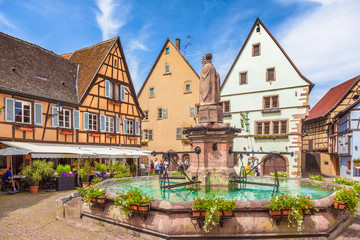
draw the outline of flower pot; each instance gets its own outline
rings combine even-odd
[[[97,203],[102,203],[102,204],[106,202],[106,198],[107,199],[105,195],[103,196],[101,196],[96,199]]]
[[[233,212],[227,212],[223,211],[222,214],[224,216],[232,216]]]
[[[27,131],[32,132],[33,130],[33,128],[19,127],[18,130],[21,131]]]
[[[346,203],[341,201],[334,200],[334,209],[341,209],[342,210],[346,208]]]
[[[193,216],[200,216],[201,213],[201,216],[205,216],[205,212],[206,213],[203,209],[192,209],[192,212]]]
[[[90,201],[93,202],[97,202],[97,199],[95,198],[91,198]]]
[[[76,189],[75,188],[75,176],[69,176],[67,177],[58,177],[56,182],[57,184],[57,191],[72,190]]]
[[[290,209],[283,209],[275,211],[269,210],[269,214],[272,216],[288,216],[290,211]]]
[[[32,194],[36,194],[38,191],[39,186],[29,186],[30,193]]]
[[[146,204],[137,205],[133,204],[130,205],[130,209],[135,210],[133,211],[137,211],[137,210],[142,212],[146,212],[150,210],[150,203],[148,203]]]

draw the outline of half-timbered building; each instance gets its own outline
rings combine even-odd
[[[132,158],[141,156],[140,141],[140,125],[143,114],[137,99],[120,41],[118,37],[78,50],[73,53],[60,56],[38,46],[4,34],[0,32],[0,130],[1,149],[10,146],[30,150],[30,155],[17,157],[22,161],[13,161],[17,164],[30,162],[32,158],[52,158],[55,162],[70,163],[72,158],[81,157],[94,157],[100,159],[107,158]],[[2,158],[0,162],[0,173],[9,166],[9,158]]]
[[[228,73],[221,87],[221,98],[224,108],[224,121],[238,128],[242,128],[242,132],[234,139],[234,148],[238,151],[255,151],[249,156],[244,156],[243,165],[251,161],[255,162],[264,160],[261,173],[267,175],[274,172],[274,168],[267,155],[255,153],[258,152],[269,152],[276,151],[281,152],[294,153],[294,155],[280,155],[274,161],[276,170],[286,172],[291,176],[300,176],[301,172],[301,122],[307,116],[309,107],[309,93],[314,85],[299,70],[275,38],[266,27],[260,19],[256,19],[252,28]],[[241,163],[235,169],[240,172]]]
[[[360,92],[360,84],[359,82],[360,76],[356,76],[330,89],[309,112],[309,116],[305,120],[303,124],[303,150],[305,153],[303,156],[303,171],[313,173],[320,173],[331,176],[339,175],[340,173],[338,141],[339,131],[334,117],[341,111],[345,109],[355,102],[359,98]]]

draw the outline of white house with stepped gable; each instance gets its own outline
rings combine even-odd
[[[221,100],[224,106],[224,121],[242,130],[238,137],[234,139],[234,150],[243,151],[267,152],[271,151],[286,152],[294,152],[294,156],[283,155],[275,160],[276,170],[285,171],[291,176],[299,176],[301,172],[301,144],[302,120],[308,115],[309,105],[309,93],[315,84],[303,76],[277,41],[265,26],[260,19],[256,20],[250,32],[228,73],[221,87]],[[252,154],[248,156],[244,155],[243,160],[244,165],[250,160],[257,159],[261,161],[269,156],[262,154]],[[266,175],[275,171],[269,160],[262,164],[262,174]],[[238,172],[241,166],[241,162],[235,167]]]

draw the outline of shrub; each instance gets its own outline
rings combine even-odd
[[[53,162],[51,161],[41,160],[37,160],[32,162],[31,166],[27,166],[23,168],[23,170],[19,173],[25,176],[25,181],[31,186],[38,186],[40,181],[45,178],[47,178],[53,176],[54,172],[55,172],[53,168]]]
[[[357,183],[356,181],[352,180],[349,178],[343,177],[345,178],[335,177],[335,180],[334,178],[333,183],[338,184],[347,185],[351,186]]]
[[[358,204],[360,199],[357,197],[357,193],[355,189],[351,188],[347,189],[346,186],[339,191],[337,191],[335,196],[334,199],[338,201],[345,202],[347,207],[352,213],[356,213],[358,211],[356,210],[357,204]]]
[[[107,168],[105,164],[100,164],[97,162],[95,162],[95,171],[104,172],[108,171],[107,170]]]
[[[124,215],[128,215],[131,211],[130,206],[133,205],[138,205],[150,203],[153,199],[145,193],[144,193],[138,188],[130,188],[127,192],[123,191],[120,193],[118,195],[114,200],[114,206],[121,209]]]
[[[113,178],[121,178],[132,177],[134,176],[130,173],[117,173],[119,174],[115,174]]]
[[[66,177],[70,174],[71,170],[71,166],[67,164],[65,166],[60,164],[59,164],[56,169],[57,177]]]
[[[84,164],[83,169],[82,167],[79,171],[80,176],[82,180],[82,181],[87,182],[89,182],[89,178],[92,173],[93,175],[93,171],[91,167],[90,162],[92,160],[88,159],[87,159]]]
[[[184,174],[180,171],[174,171],[176,172],[171,172],[171,175],[182,175]]]
[[[322,178],[324,177],[321,175],[316,174],[316,175],[309,174],[309,176],[310,180],[321,181],[326,181]]]
[[[93,186],[94,185],[100,182],[101,182],[101,178],[95,177],[92,181]]]
[[[156,173],[152,172],[151,171],[148,175],[150,176],[157,175]]]
[[[128,165],[120,163],[121,162],[115,162],[117,163],[113,164],[111,170],[110,168],[110,172],[114,174],[119,173],[129,173],[130,171],[130,169]]]
[[[135,172],[138,170],[137,163],[136,165],[135,160],[131,166],[130,170],[131,172]]]

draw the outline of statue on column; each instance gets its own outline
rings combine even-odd
[[[212,63],[212,54],[210,53],[206,53],[206,60],[201,70],[200,79],[200,105],[216,105],[219,103],[220,99],[220,77]]]

